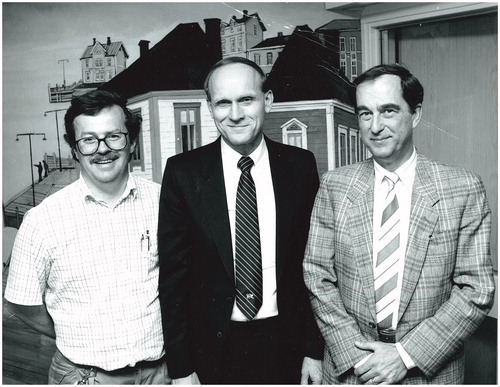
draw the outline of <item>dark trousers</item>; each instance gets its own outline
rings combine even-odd
[[[204,369],[196,370],[202,384],[300,384],[300,365],[283,364],[279,355],[279,344],[276,337],[277,323],[277,317],[249,322],[231,322],[230,327],[223,354],[220,368]]]

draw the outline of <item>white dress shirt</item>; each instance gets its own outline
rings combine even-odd
[[[410,218],[412,190],[415,177],[417,153],[414,147],[412,155],[409,159],[394,172],[399,178],[394,187],[395,192],[398,199],[400,218],[400,247],[404,253],[401,259],[397,261],[398,271],[398,280],[396,290],[396,295],[393,312],[392,329],[396,329],[398,318],[398,314],[402,288],[402,283],[407,244],[408,240]],[[379,242],[380,238],[380,227],[382,216],[384,209],[384,200],[388,194],[389,184],[383,179],[389,172],[374,160],[375,179],[374,186],[373,234],[373,264],[374,270],[376,265],[376,258],[375,254],[380,250]],[[396,343],[396,347],[403,361],[408,369],[414,368],[415,364],[407,353],[403,348],[400,343]],[[368,359],[369,355],[355,365],[356,369]]]
[[[254,161],[254,165],[250,171],[255,184],[259,222],[263,276],[263,300],[262,305],[254,319],[263,319],[278,315],[277,300],[276,265],[276,216],[275,199],[267,146],[263,137],[261,143],[249,156]],[[236,194],[241,172],[237,165],[242,155],[231,148],[221,139],[221,149],[227,204],[230,223],[233,252],[233,261],[235,258],[235,224]],[[234,321],[247,321],[247,319],[237,306],[235,301],[231,318]]]
[[[395,193],[398,199],[400,218],[400,225],[399,229],[400,237],[400,247],[401,251],[406,252],[408,237],[412,189],[415,175],[416,157],[415,149],[412,155],[408,161],[407,161],[394,172],[399,178],[394,187]],[[373,261],[374,270],[376,265],[376,258],[375,254],[384,246],[379,246],[380,242],[381,226],[382,214],[384,210],[384,201],[389,191],[389,184],[383,177],[391,173],[374,161],[375,176],[374,193],[373,232],[373,250],[374,254]],[[398,319],[398,309],[401,293],[405,253],[402,253],[402,259],[398,260],[396,264],[398,268],[398,281],[396,289],[396,297],[394,305],[392,327],[395,330]]]

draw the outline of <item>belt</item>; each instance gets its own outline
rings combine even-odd
[[[382,329],[378,327],[377,326],[378,336],[378,337],[381,342],[390,343],[396,343],[396,330],[392,329]]]
[[[130,373],[135,371],[139,369],[148,368],[152,368],[156,367],[165,362],[165,355],[160,358],[156,360],[150,361],[141,361],[136,363],[135,366],[128,366],[114,370],[109,371],[93,366],[78,365],[79,367],[84,368],[90,368],[96,371],[104,373],[110,375],[121,375]]]

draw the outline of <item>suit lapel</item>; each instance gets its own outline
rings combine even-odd
[[[274,143],[265,137],[266,143],[268,149],[270,166],[273,184],[276,210],[276,275],[278,284],[283,271],[285,250],[292,223],[294,198],[290,196],[295,191],[289,187],[293,187],[293,171],[283,158]]]
[[[358,165],[360,168],[358,174],[353,178],[353,182],[347,194],[347,198],[352,204],[347,210],[347,214],[348,230],[351,230],[351,237],[353,252],[353,257],[356,261],[359,277],[362,284],[370,312],[374,320],[376,320],[375,309],[375,301],[373,267],[373,225],[374,181],[374,173],[373,162],[369,162]]]
[[[430,239],[438,220],[438,214],[434,206],[439,200],[434,184],[436,177],[431,173],[432,167],[429,162],[425,157],[418,155],[416,167],[416,171],[412,194],[410,221],[403,279],[401,297],[398,315],[400,319],[406,309],[415,289],[421,273]]]
[[[224,266],[230,279],[234,284],[234,268],[231,233],[228,214],[223,170],[221,154],[220,137],[210,147],[209,152],[203,165],[201,173],[200,196],[213,239],[217,247]]]

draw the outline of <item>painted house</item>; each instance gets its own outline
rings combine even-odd
[[[130,67],[107,83],[101,88],[119,92],[129,99],[129,109],[142,115],[143,120],[138,147],[133,156],[130,169],[136,174],[157,182],[161,182],[164,167],[168,157],[209,143],[217,138],[217,132],[209,113],[203,88],[204,79],[213,65],[221,59],[220,30],[220,19],[205,19],[205,31],[196,23],[184,23],[177,26],[158,43],[149,50],[149,42],[143,40],[139,42],[141,56]]]
[[[143,117],[143,124],[138,147],[129,168],[136,174],[160,183],[167,158],[212,142],[219,136],[209,112],[203,87],[204,80],[213,64],[222,57],[220,41],[220,19],[205,19],[205,33],[197,23],[180,24],[150,50],[147,42],[140,41],[141,57],[126,70],[102,87],[119,92],[129,99],[129,108]],[[274,140],[308,149],[315,153],[320,173],[342,165],[353,163],[366,157],[366,151],[360,144],[357,123],[353,110],[347,103],[347,91],[351,84],[331,64],[331,52],[325,48],[309,27],[296,29],[289,39],[268,78],[275,93],[275,104],[266,118],[265,134]],[[290,63],[290,59],[303,52],[309,59],[300,61],[303,65],[298,67]],[[293,87],[280,87],[284,80]]]
[[[263,41],[263,34],[266,30],[265,26],[257,13],[249,14],[247,10],[243,10],[243,15],[240,19],[235,16],[234,15],[228,23],[222,22],[220,25],[220,41],[223,58],[230,56],[234,56],[247,57],[247,51],[258,44]]]
[[[129,56],[122,42],[120,41],[112,42],[110,37],[107,37],[106,43],[101,43],[94,38],[92,44],[86,47],[80,59],[82,75],[82,79],[85,86],[93,84],[106,82],[112,79],[112,78],[126,69],[126,62]]]
[[[320,175],[327,171],[341,166],[355,163],[367,157],[366,149],[360,140],[357,120],[352,107],[337,100],[329,99],[323,100],[280,102],[275,102],[270,113],[266,117],[265,135],[276,141],[310,150],[315,154],[318,171]]]
[[[316,32],[332,37],[332,46],[338,53],[340,62],[339,67],[344,73],[349,80],[353,81],[356,77],[362,73],[362,60],[363,62],[361,47],[361,29],[359,19],[336,19],[316,29]]]
[[[266,39],[247,51],[247,58],[253,61],[260,66],[264,73],[267,75],[269,74],[278,57],[284,48],[287,42],[291,35],[285,35],[284,36],[282,32],[278,32],[278,36]]]
[[[269,75],[268,80],[275,97],[273,108],[266,121],[266,133],[275,140],[309,149],[316,155],[319,174],[332,169],[364,160],[369,154],[360,139],[358,123],[353,108],[349,103],[348,94],[351,84],[338,67],[338,54],[331,48],[330,41],[324,39],[323,35],[313,31],[307,26],[300,26],[295,29]]]

